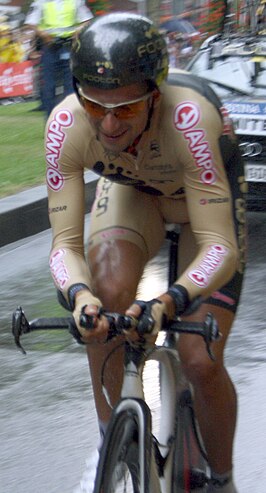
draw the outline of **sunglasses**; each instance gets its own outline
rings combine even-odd
[[[101,104],[96,100],[90,98],[84,94],[81,87],[78,87],[78,91],[82,104],[85,109],[92,117],[99,118],[104,118],[107,113],[111,111],[114,116],[119,119],[128,119],[133,118],[137,116],[142,113],[145,108],[145,103],[150,97],[152,93],[147,93],[146,95],[134,100],[129,101],[117,104]]]

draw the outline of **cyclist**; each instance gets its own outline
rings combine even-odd
[[[119,341],[105,342],[108,323],[99,309],[122,312],[144,319],[149,315],[155,320],[154,337],[160,327],[162,316],[182,315],[192,300],[200,296],[204,301],[190,319],[202,320],[208,311],[213,312],[219,324],[223,337],[214,347],[216,362],[209,361],[203,341],[192,335],[180,336],[179,349],[184,369],[195,390],[196,411],[212,471],[212,477],[208,492],[234,493],[232,451],[236,417],[236,397],[234,388],[223,363],[223,352],[239,300],[245,261],[245,213],[243,168],[237,141],[227,114],[217,97],[203,80],[182,71],[167,77],[168,68],[167,49],[163,38],[149,19],[135,14],[115,13],[100,17],[78,34],[72,48],[71,67],[76,95],[69,96],[53,110],[46,127],[46,153],[50,219],[53,232],[53,243],[50,260],[51,269],[61,302],[71,309],[87,350],[100,429],[103,434],[111,412],[102,393],[100,375],[103,360]],[[174,285],[155,299],[134,303],[138,285],[146,263],[157,253],[165,237],[166,223],[180,223],[180,274]],[[88,259],[84,255],[83,235],[84,215],[84,191],[83,174],[86,167],[101,175],[91,216]],[[114,403],[120,394],[122,350],[111,359],[106,384]],[[94,330],[88,331],[81,327],[79,321],[82,309],[93,318]]]

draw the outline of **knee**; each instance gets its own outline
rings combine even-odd
[[[105,309],[112,311],[123,311],[131,305],[136,295],[136,291],[142,274],[145,263],[145,257],[141,249],[133,243],[123,240],[115,240],[112,242],[108,242],[97,245],[89,251],[88,259],[91,273],[93,293],[100,299]]]
[[[200,388],[207,393],[211,391],[212,388],[215,388],[218,383],[221,373],[223,370],[223,365],[221,361],[212,361],[207,354],[208,353],[204,354],[204,351],[198,351],[193,352],[189,353],[186,357],[181,358],[183,370],[186,376],[193,386]]]

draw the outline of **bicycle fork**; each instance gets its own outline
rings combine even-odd
[[[122,412],[127,412],[134,416],[138,438],[138,452],[139,474],[139,493],[161,493],[160,485],[157,468],[154,455],[154,451],[152,438],[151,421],[151,415],[150,410],[146,403],[141,399],[134,399],[136,398],[121,400],[117,407],[115,412],[119,413]]]
[[[160,482],[155,457],[152,430],[152,421],[150,408],[145,402],[142,379],[142,375],[143,367],[139,360],[137,365],[132,361],[126,365],[124,380],[121,395],[121,399],[116,408],[116,412],[129,412],[134,414],[134,418],[136,422],[136,428],[138,436],[139,474],[139,489],[140,493],[161,493]]]

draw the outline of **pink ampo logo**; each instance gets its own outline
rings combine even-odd
[[[184,102],[180,104],[176,107],[174,115],[174,119],[175,127],[179,130],[183,132],[189,128],[193,128],[199,122],[200,116],[200,112],[198,107],[195,103],[189,102]]]
[[[69,279],[70,277],[68,272],[63,258],[66,254],[65,250],[61,248],[53,253],[54,254],[50,257],[50,261],[49,263],[52,275],[56,284],[60,287],[59,288],[63,289],[66,283]]]
[[[212,245],[207,252],[200,263],[197,267],[188,272],[187,276],[193,283],[202,288],[207,287],[210,279],[223,263],[225,257],[229,249],[221,245]]]
[[[207,140],[205,140],[206,134],[204,129],[196,127],[201,117],[200,109],[196,103],[187,101],[176,106],[174,114],[174,123],[175,127],[178,131],[182,132],[184,137],[187,141],[189,149],[198,168],[201,168],[200,176],[201,182],[205,184],[213,184],[216,180],[216,174],[211,151]]]
[[[48,187],[54,191],[58,191],[62,189],[64,184],[64,179],[62,174],[60,170],[59,161],[60,156],[63,145],[66,135],[63,129],[71,126],[73,122],[73,117],[71,113],[67,110],[60,110],[55,114],[53,119],[49,124],[47,133],[46,144],[46,153],[47,171],[46,175],[47,183]]]

